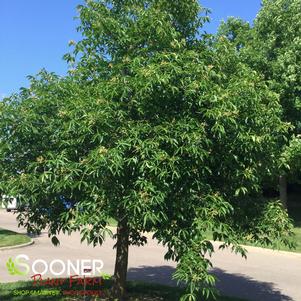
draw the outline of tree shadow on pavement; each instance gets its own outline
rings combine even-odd
[[[217,287],[222,295],[235,297],[253,301],[294,301],[292,298],[283,294],[277,289],[273,283],[263,282],[257,281],[245,275],[239,274],[232,274],[228,273],[223,270],[215,268],[211,272],[218,277]],[[158,283],[158,284],[175,286],[177,285],[176,281],[172,280],[172,275],[175,271],[175,268],[168,266],[142,266],[138,268],[130,268],[128,271],[128,280],[143,281],[151,283]]]
[[[153,283],[172,286],[176,286],[177,282],[173,280],[172,279],[172,275],[175,271],[175,268],[170,266],[141,266],[137,268],[131,268],[129,269],[127,274],[127,278],[129,281],[131,280],[144,282]]]

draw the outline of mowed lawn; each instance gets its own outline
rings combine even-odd
[[[278,243],[277,250],[284,251],[286,251],[298,253],[301,253],[301,207],[298,206],[297,208],[291,208],[288,210],[290,218],[293,220],[294,226],[294,230],[295,236],[291,239],[295,242],[296,248],[292,249],[284,245]],[[250,242],[242,241],[241,244],[243,245],[259,247],[272,249],[273,248],[265,245],[253,244],[248,243]],[[207,234],[208,239],[212,239],[212,235],[209,231]]]
[[[30,242],[30,238],[28,236],[21,234],[8,230],[0,228],[0,248],[3,247],[13,246],[22,244]]]
[[[35,300],[52,301],[67,301],[84,300],[83,296],[76,297],[64,296],[63,295],[64,290],[70,290],[67,279],[66,284],[65,284],[56,288],[46,287],[33,287],[31,282],[20,282],[4,284],[0,284],[0,300],[19,301]],[[134,282],[128,282],[127,289],[127,301],[175,301],[179,300],[183,291],[179,288],[175,288],[159,285]],[[86,287],[87,291],[97,289],[105,293],[112,283],[108,280],[100,287]],[[246,300],[229,297],[221,297],[216,298],[216,301],[248,301]],[[52,292],[57,294],[53,296],[33,296],[33,291],[40,292]],[[110,300],[103,297],[91,297],[87,296],[85,300],[88,301],[92,301]],[[83,291],[83,286],[72,286],[72,291]]]
[[[298,208],[293,207],[295,208],[290,208],[289,213],[289,214],[292,219],[294,223],[294,231],[295,235],[294,240],[296,247],[295,249],[291,249],[283,245],[279,244],[278,246],[279,250],[292,252],[301,253],[301,207],[296,207]],[[242,244],[253,246],[268,248],[267,246],[263,246],[258,244],[249,244],[246,242],[242,242]],[[109,222],[110,226],[114,227],[118,224],[117,223],[114,219],[110,219]],[[207,232],[206,235],[208,239],[212,239],[212,235],[211,232]]]
[[[295,235],[293,239],[294,242],[296,246],[296,248],[292,249],[286,246],[279,244],[277,250],[284,251],[294,252],[297,253],[301,253],[301,205],[297,204],[301,202],[295,203],[292,202],[289,206],[288,212],[290,217],[293,221],[294,225],[294,231]],[[264,248],[268,248],[270,247],[264,246],[257,244],[251,246],[263,247]],[[246,245],[251,245],[247,243],[246,243]]]
[[[294,231],[296,236],[295,235],[295,240],[297,247],[296,245],[296,249],[292,249],[292,250],[286,247],[283,247],[280,249],[293,252],[301,253],[301,227],[295,227]]]
[[[292,249],[291,249],[286,246],[282,245],[278,245],[279,250],[292,252],[301,253],[301,205],[299,200],[300,198],[301,197],[297,196],[297,202],[295,201],[290,202],[289,205],[288,212],[290,217],[293,221],[294,225],[294,231],[295,235],[293,239],[294,243],[296,244],[296,248]]]
[[[298,253],[301,253],[301,227],[295,227],[294,230],[295,235],[294,240],[293,238],[295,245],[296,243],[296,248],[290,249],[289,247],[279,244],[277,249],[276,250],[282,251],[286,251]],[[251,244],[245,243],[245,245],[260,247],[267,248],[271,248],[267,246],[263,246],[259,244]],[[244,242],[243,243],[244,245]]]
[[[291,208],[290,206],[288,211],[291,218],[293,219],[295,228],[294,229],[295,235],[296,249],[290,250],[286,247],[283,247],[280,249],[285,250],[301,253],[301,205],[297,205],[299,206],[292,206]]]

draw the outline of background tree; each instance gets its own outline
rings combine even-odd
[[[211,264],[206,255],[211,255],[214,250],[212,243],[206,237],[206,232],[212,231],[214,240],[224,240],[222,247],[231,246],[233,251],[246,255],[238,243],[242,238],[266,244],[276,244],[276,239],[288,244],[292,226],[280,204],[263,200],[257,196],[263,178],[273,173],[279,145],[286,135],[288,125],[280,121],[281,109],[276,96],[253,70],[239,61],[236,50],[229,42],[222,38],[210,43],[199,34],[199,29],[207,19],[197,1],[139,0],[89,1],[79,9],[83,39],[74,45],[74,52],[64,57],[74,67],[64,79],[43,70],[37,77],[31,77],[31,86],[1,103],[0,140],[1,189],[8,195],[18,196],[21,202],[29,205],[30,211],[20,211],[19,221],[30,230],[46,228],[54,243],[58,243],[56,234],[81,230],[82,238],[95,246],[102,243],[106,236],[112,234],[107,226],[109,217],[118,221],[116,237],[116,259],[112,296],[120,300],[124,299],[129,246],[147,243],[142,232],[153,231],[154,237],[167,247],[166,259],[174,259],[178,264],[174,277],[188,286],[183,300],[195,300],[200,292],[207,296],[214,291],[214,277],[207,272]]]
[[[252,26],[240,19],[231,18],[220,27],[219,34],[227,37],[240,51],[241,60],[249,65],[263,75],[268,82],[271,89],[279,95],[281,104],[283,109],[283,120],[292,124],[292,127],[288,134],[289,140],[297,140],[287,144],[295,148],[291,152],[296,152],[296,144],[300,144],[301,122],[301,13],[301,0],[265,0],[262,4],[262,8],[255,19],[253,28]],[[289,165],[291,170],[283,169],[280,179],[280,190],[285,207],[286,205],[286,175],[288,174],[295,182],[300,176],[300,170],[297,169],[298,161],[289,161],[285,166]],[[281,159],[279,162],[284,163]]]

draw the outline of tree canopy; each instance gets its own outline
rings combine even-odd
[[[300,149],[301,143],[300,137],[301,131],[301,45],[301,0],[265,0],[262,4],[262,8],[258,14],[252,26],[240,19],[231,18],[220,26],[219,35],[224,36],[236,46],[240,53],[240,59],[249,65],[253,69],[262,74],[268,83],[270,89],[279,95],[283,111],[282,121],[290,122],[292,126],[288,134],[289,141],[285,147],[284,153],[281,159],[285,158],[285,165],[289,167],[290,171],[285,168],[283,169],[292,174],[295,180],[301,175],[300,164],[297,153]]]
[[[206,232],[212,231],[214,240],[224,241],[223,247],[231,246],[234,251],[246,255],[239,243],[242,238],[270,245],[280,241],[288,244],[292,226],[280,203],[263,200],[259,197],[262,180],[275,172],[280,151],[279,146],[285,138],[289,125],[281,120],[282,109],[277,96],[267,85],[262,76],[240,60],[236,48],[223,37],[209,40],[199,31],[207,19],[206,12],[196,1],[122,0],[106,1],[88,1],[78,8],[81,24],[79,29],[84,38],[77,43],[73,42],[74,52],[64,57],[72,67],[68,76],[62,78],[43,70],[37,77],[30,77],[30,87],[22,90],[1,102],[0,144],[1,190],[7,195],[19,196],[20,202],[29,205],[29,211],[20,211],[19,221],[31,230],[47,228],[54,243],[58,243],[56,236],[61,232],[81,231],[82,239],[97,246],[112,232],[107,228],[109,218],[117,219],[115,282],[112,292],[113,296],[121,301],[124,295],[129,245],[142,245],[147,242],[143,232],[153,232],[153,237],[167,247],[166,259],[174,259],[178,264],[174,277],[188,286],[183,300],[196,300],[198,292],[207,296],[214,292],[214,278],[208,271],[211,265],[208,257],[214,250],[212,243],[206,238]]]

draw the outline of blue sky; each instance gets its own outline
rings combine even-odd
[[[20,87],[29,85],[25,76],[35,74],[42,68],[55,72],[63,76],[66,72],[66,63],[62,60],[62,56],[68,51],[68,40],[78,40],[80,37],[76,31],[76,27],[79,22],[73,19],[76,14],[76,7],[82,0],[0,0],[0,98],[8,95],[13,92],[17,92]],[[240,17],[250,22],[252,22],[260,8],[260,0],[201,0],[202,5],[212,9],[212,22],[205,27],[208,32],[214,32],[222,19],[226,20],[230,16]]]

